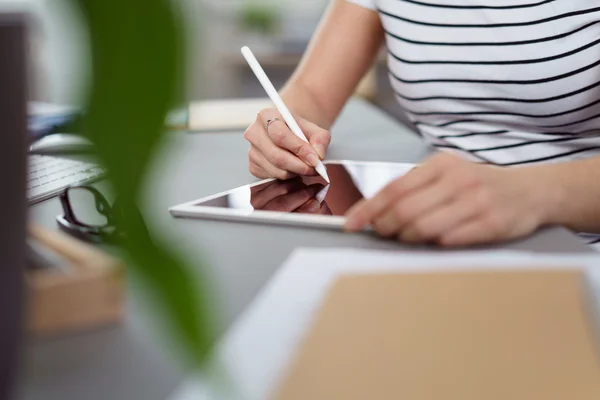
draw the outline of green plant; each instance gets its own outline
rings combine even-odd
[[[184,61],[182,24],[171,0],[68,0],[79,9],[89,33],[92,62],[92,78],[86,115],[83,122],[84,132],[96,145],[98,158],[108,168],[112,186],[127,217],[120,221],[129,236],[123,245],[130,262],[131,272],[143,281],[160,304],[169,325],[169,331],[174,332],[182,350],[196,367],[202,365],[214,341],[213,319],[210,313],[207,285],[200,289],[194,284],[187,266],[181,258],[162,243],[156,232],[151,237],[142,218],[136,217],[136,203],[148,164],[160,146],[166,114],[176,103],[182,93]]]
[[[277,16],[271,7],[265,4],[257,4],[249,3],[243,7],[240,14],[241,26],[248,31],[252,31],[267,35],[273,34],[277,27]]]

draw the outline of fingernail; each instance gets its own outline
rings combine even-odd
[[[307,209],[309,213],[313,213],[317,212],[320,208],[320,205],[318,201],[316,200],[311,200],[307,208]]]
[[[309,164],[310,165],[314,167],[319,164],[320,160],[318,156],[314,153],[309,153],[306,157],[307,160]]]
[[[324,159],[325,157],[325,152],[326,154],[325,147],[322,145],[315,145],[315,147],[314,148],[318,155],[319,155],[320,159]]]

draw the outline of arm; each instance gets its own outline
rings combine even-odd
[[[362,78],[372,65],[377,54],[383,43],[383,29],[377,13],[344,0],[334,0],[327,11],[308,48],[299,66],[282,91],[282,96],[287,105],[298,115],[315,123],[328,130]]]
[[[538,189],[547,200],[544,204],[542,219],[546,224],[556,224],[563,225],[575,231],[581,232],[600,233],[600,156],[587,159],[558,164],[530,167],[531,178],[538,181]]]
[[[275,109],[267,109],[260,112],[256,121],[246,130],[245,137],[252,144],[249,153],[249,167],[252,174],[260,178],[271,178],[288,179],[297,175],[311,175],[315,173],[313,166],[324,157],[331,138],[328,130],[364,75],[372,64],[383,42],[383,30],[377,13],[344,0],[333,0],[311,42],[308,49],[299,66],[281,92],[283,100],[291,111],[297,118],[298,122],[309,142],[305,142],[293,135],[279,114]],[[266,125],[268,120],[274,120],[270,125],[267,133]]]

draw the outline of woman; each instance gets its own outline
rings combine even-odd
[[[443,150],[407,175],[391,183],[375,197],[357,204],[348,214],[346,228],[355,232],[370,223],[382,236],[393,236],[408,242],[435,242],[448,247],[514,239],[529,234],[544,225],[560,224],[579,232],[600,233],[600,137],[593,132],[600,127],[600,1],[580,0],[478,0],[333,0],[302,62],[282,92],[283,99],[297,116],[311,145],[307,145],[292,134],[274,109],[263,110],[245,135],[252,145],[249,151],[250,170],[256,177],[287,179],[296,175],[314,174],[313,165],[325,156],[330,139],[328,130],[363,75],[372,64],[382,44],[386,43],[391,84],[401,105],[427,142]]]

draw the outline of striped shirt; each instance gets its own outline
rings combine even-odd
[[[424,138],[434,146],[457,152],[471,160],[509,166],[537,163],[560,162],[600,155],[600,0],[347,0],[378,11],[385,31],[391,85],[402,107]]]

